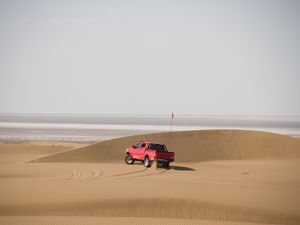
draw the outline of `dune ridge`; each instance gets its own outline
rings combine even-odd
[[[37,159],[45,156],[54,154],[68,150],[74,149],[76,148],[80,148],[87,145],[75,143],[49,142],[51,141],[16,141],[6,140],[0,139],[0,163],[8,163],[25,162],[30,161],[36,158]]]
[[[84,147],[47,156],[33,161],[34,162],[121,162],[123,159],[125,148],[141,140],[152,141],[166,144],[170,150],[176,152],[176,162],[198,162],[216,160],[231,160],[254,159],[289,159],[300,158],[300,139],[282,135],[267,132],[255,131],[233,130],[207,130],[205,131],[186,131],[157,133],[131,136],[105,141]]]

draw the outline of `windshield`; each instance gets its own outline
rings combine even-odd
[[[166,152],[167,150],[165,145],[157,144],[150,144],[148,148],[152,150],[154,150],[160,152]]]

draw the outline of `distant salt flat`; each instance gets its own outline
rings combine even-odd
[[[105,140],[132,135],[159,132],[169,132],[171,128],[170,124],[171,120],[169,115],[95,115],[53,114],[0,114],[0,138],[4,139],[21,140],[50,140],[84,142],[90,143]],[[176,115],[172,122],[172,131],[199,130],[216,130],[223,129],[246,130],[254,130],[271,132],[300,138],[300,117],[295,116],[291,117],[283,116],[210,116],[188,115]]]
[[[3,128],[30,128],[35,129],[33,128],[40,129],[74,129],[95,130],[133,130],[154,131],[167,131],[171,128],[170,127],[166,125],[141,125],[119,124],[82,124],[60,123],[24,123],[4,122],[0,122],[0,127]],[[173,128],[177,130],[196,129],[197,129],[197,126],[174,126]]]

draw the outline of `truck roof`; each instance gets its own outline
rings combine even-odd
[[[164,145],[156,142],[146,141],[145,141],[138,141],[140,142],[148,144],[157,144]]]

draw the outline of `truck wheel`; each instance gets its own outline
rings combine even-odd
[[[134,163],[135,160],[130,157],[130,155],[127,155],[125,158],[125,163],[129,165]]]
[[[166,168],[169,168],[169,162],[168,162],[164,164],[165,169]]]
[[[150,161],[148,156],[146,156],[144,160],[144,166],[148,168],[150,168],[152,164],[152,162]]]

